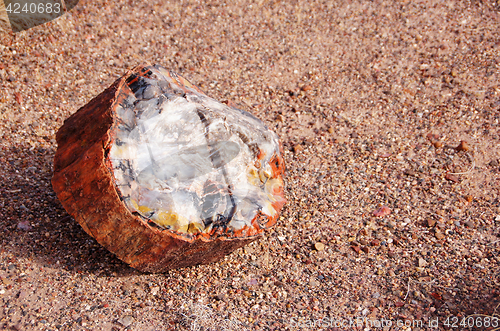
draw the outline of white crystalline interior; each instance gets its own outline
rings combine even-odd
[[[265,127],[262,122],[247,113],[229,107],[195,91],[182,92],[159,67],[150,78],[140,77],[137,84],[131,86],[133,93],[116,110],[117,124],[114,129],[114,142],[109,153],[117,187],[128,208],[161,227],[184,233],[210,232],[219,227],[236,231],[249,224],[259,211],[268,216],[274,216],[276,212],[272,205],[278,197],[273,195],[273,185],[281,185],[281,179],[271,179],[270,158],[280,151],[276,135]],[[256,156],[260,152],[265,156],[256,164]]]

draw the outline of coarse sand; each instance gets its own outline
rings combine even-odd
[[[495,329],[500,326],[499,250],[500,246],[500,3],[496,1],[229,1],[82,1],[69,13],[53,21],[16,34],[0,33],[0,180],[0,327],[9,330],[378,330]],[[180,73],[215,99],[231,101],[258,117],[279,134],[285,150],[287,203],[277,225],[260,239],[213,264],[181,269],[162,274],[141,274],[114,257],[81,229],[62,207],[50,186],[53,158],[57,147],[54,136],[64,120],[134,66],[153,62]]]

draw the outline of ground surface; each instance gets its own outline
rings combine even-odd
[[[499,259],[500,185],[500,3],[493,1],[413,1],[409,2],[293,1],[232,1],[225,4],[215,1],[84,1],[68,14],[52,22],[15,35],[0,36],[0,221],[2,226],[0,260],[0,325],[11,330],[198,330],[283,330],[309,327],[322,319],[322,329],[362,329],[385,322],[386,330],[410,330],[400,324],[414,324],[411,330],[446,328],[470,315],[469,325],[487,324],[488,317],[473,314],[495,315],[500,301]],[[279,133],[285,148],[288,202],[277,226],[259,241],[233,253],[219,263],[183,269],[157,275],[139,273],[115,258],[84,232],[62,208],[51,188],[52,162],[56,150],[55,133],[64,120],[133,66],[147,61],[160,64],[182,74],[218,100],[230,100],[259,117]],[[457,150],[461,140],[468,144]]]

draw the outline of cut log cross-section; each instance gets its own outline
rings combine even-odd
[[[285,202],[283,184],[284,166],[281,146],[275,133],[266,128],[262,122],[247,112],[223,104],[207,96],[184,78],[157,65],[136,67],[67,119],[57,134],[58,149],[55,158],[52,185],[61,203],[89,235],[130,266],[145,272],[162,272],[175,268],[214,262],[238,248],[258,238],[264,230],[274,225]]]

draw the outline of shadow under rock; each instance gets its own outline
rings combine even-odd
[[[77,222],[64,210],[51,186],[52,170],[52,163],[55,152],[54,148],[35,147],[29,150],[13,147],[5,154],[8,161],[0,172],[3,178],[0,184],[0,210],[1,222],[3,230],[0,234],[0,240],[4,247],[9,247],[10,260],[16,260],[21,257],[36,262],[42,266],[66,270],[72,272],[124,276],[140,273],[130,267],[104,248],[85,232]]]

